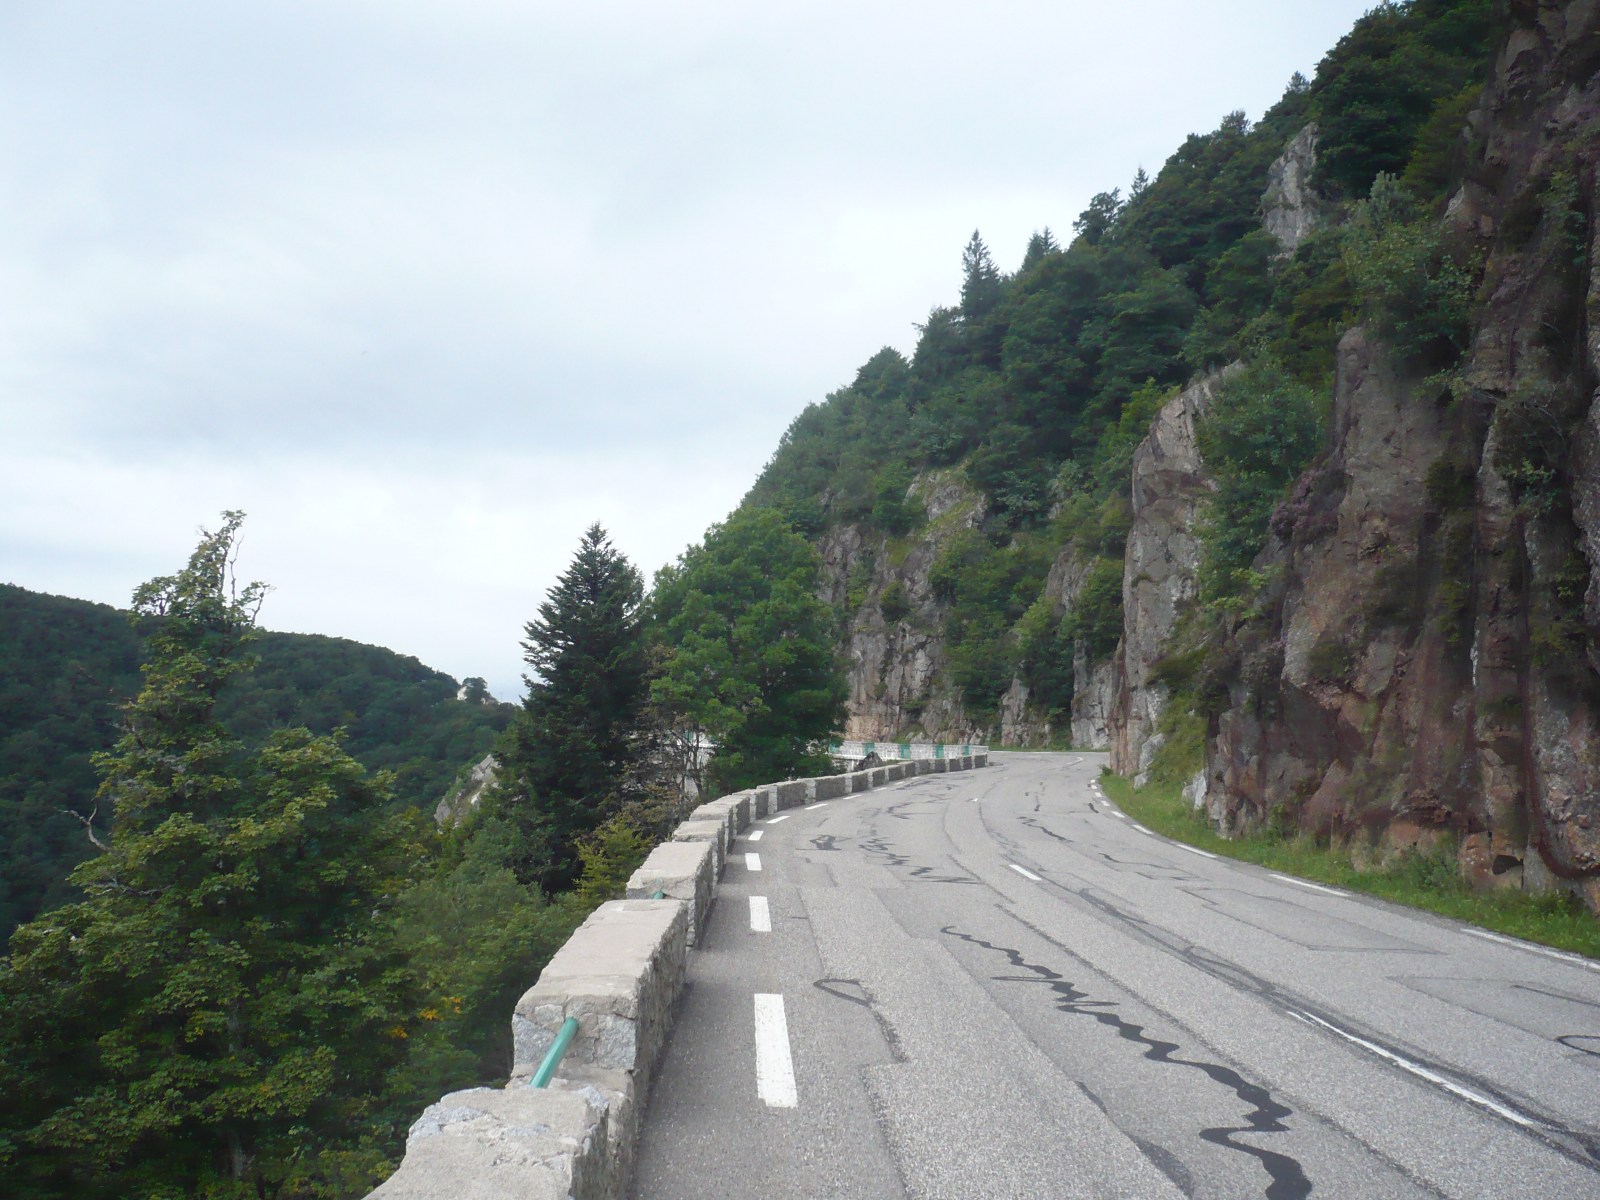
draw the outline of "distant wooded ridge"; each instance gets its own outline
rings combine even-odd
[[[118,734],[120,706],[138,690],[141,641],[122,609],[0,583],[0,943],[15,926],[75,895],[65,876],[93,850],[80,823],[64,809],[89,814],[98,781],[90,756],[110,748]],[[402,804],[431,808],[463,766],[483,756],[508,720],[512,706],[456,700],[461,683],[410,656],[336,637],[263,631],[252,648],[260,663],[223,694],[220,709],[229,727],[246,740],[261,740],[274,728],[303,726],[321,735],[344,729],[346,750],[369,769],[394,771],[396,798]]]

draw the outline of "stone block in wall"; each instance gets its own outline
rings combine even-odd
[[[949,769],[949,764],[950,760],[940,758],[938,759],[925,760],[932,764],[931,768],[933,773],[947,773]]]
[[[565,1200],[600,1200],[618,1195],[612,1153],[611,1106],[596,1088],[573,1091],[531,1088],[515,1082],[505,1089],[477,1088],[450,1093],[428,1108],[411,1127],[401,1168],[369,1196],[369,1200]]]
[[[799,806],[807,802],[809,795],[809,780],[793,780],[774,785],[777,801],[777,808],[781,810]]]
[[[684,842],[668,841],[655,847],[627,882],[626,899],[650,899],[658,889],[668,898],[684,902],[688,907],[688,945],[696,944],[715,891],[716,878],[714,871],[716,852],[711,841]]]
[[[548,1050],[567,1017],[577,1018],[579,1029],[566,1055],[572,1064],[629,1072],[641,1096],[647,1090],[649,1074],[664,1044],[687,965],[688,906],[678,900],[610,900],[595,910],[550,960],[536,983],[519,999],[512,1017],[514,1074],[533,1070]]]
[[[730,841],[749,826],[751,818],[751,797],[749,792],[740,792],[700,805],[689,814],[689,819],[710,819],[720,816],[728,822]]]
[[[919,776],[933,773],[935,769],[934,764],[937,760],[931,759],[918,759],[913,761],[916,768],[916,772]]]
[[[751,810],[751,821],[763,819],[771,815],[776,811],[775,796],[776,785],[764,785],[750,790]]]
[[[699,805],[688,814],[686,821],[720,821],[725,828],[723,843],[726,850],[738,833],[733,807],[723,799]]]
[[[813,800],[817,801],[841,798],[850,793],[850,775],[836,775],[835,776],[819,777],[809,781],[813,786]]]
[[[729,845],[729,825],[725,818],[687,820],[681,823],[674,829],[670,840],[680,842],[709,841],[715,843],[716,853],[713,871],[716,876],[720,876]]]
[[[888,769],[884,767],[872,768],[868,773],[869,778],[868,785],[869,788],[875,788],[883,785],[889,779]]]

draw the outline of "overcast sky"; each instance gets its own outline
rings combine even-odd
[[[1234,108],[1256,119],[1349,28],[1369,0],[1056,0],[1038,3],[594,2],[524,0],[6,1],[0,21],[0,581],[124,606],[138,582],[176,569],[223,508],[245,509],[242,573],[273,584],[262,624],[383,644],[457,676],[483,675],[502,699],[520,695],[520,631],[593,520],[649,575],[736,506],[794,417],[887,343],[909,353],[929,307],[957,299],[962,244],[979,227],[1003,270],[1014,269],[1031,232],[1046,225],[1065,236],[1091,195],[1157,169],[1188,132],[1210,130]]]

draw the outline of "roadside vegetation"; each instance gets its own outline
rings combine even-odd
[[[1428,911],[1503,934],[1600,959],[1600,924],[1571,893],[1534,896],[1519,890],[1475,891],[1461,878],[1453,845],[1440,844],[1431,850],[1391,854],[1386,860],[1359,863],[1353,847],[1332,845],[1303,834],[1258,833],[1231,838],[1221,837],[1182,794],[1181,782],[1160,778],[1137,791],[1128,778],[1107,772],[1101,775],[1104,792],[1127,813],[1159,834],[1201,849],[1301,878]]]

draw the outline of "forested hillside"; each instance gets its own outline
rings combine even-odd
[[[13,901],[53,906],[13,930],[0,965],[0,1093],[0,1176],[16,1196],[352,1197],[365,1194],[391,1170],[415,1113],[444,1091],[505,1078],[511,1055],[511,1005],[590,910],[618,894],[651,847],[700,794],[828,763],[820,748],[841,719],[843,691],[813,549],[771,512],[729,519],[660,573],[648,604],[640,574],[594,525],[524,630],[529,689],[520,707],[483,704],[481,679],[454,698],[456,682],[393,653],[332,639],[263,634],[255,624],[267,587],[234,578],[239,512],[228,512],[177,574],[153,578],[134,593],[135,626],[110,608],[4,590],[4,665],[6,797],[17,878],[47,884],[79,856],[68,887]],[[497,778],[441,825],[432,810],[450,767],[478,758],[492,740]],[[85,821],[63,817],[64,844],[33,836],[65,802]],[[343,741],[316,729],[349,727]]]
[[[90,757],[111,747],[120,732],[121,706],[138,691],[141,643],[126,613],[108,606],[42,594],[0,583],[0,943],[15,925],[75,894],[66,877],[93,849],[81,824],[66,810],[88,816],[98,780]],[[259,743],[274,729],[302,725],[321,735],[345,729],[345,749],[368,769],[393,771],[398,802],[431,809],[460,769],[484,755],[509,719],[510,706],[457,700],[457,681],[390,650],[325,636],[263,632],[254,646],[260,665],[222,695],[221,716],[239,736]]]
[[[1460,351],[1472,264],[1457,264],[1428,222],[1459,182],[1469,150],[1461,130],[1506,23],[1493,0],[1420,0],[1377,8],[1324,59],[1314,80],[1292,79],[1282,99],[1256,123],[1230,112],[1212,132],[1191,135],[1155,175],[1097,194],[1066,239],[1040,229],[1014,273],[1002,273],[976,231],[963,252],[959,302],[929,312],[910,361],[888,348],[868,360],[850,384],[797,417],[745,504],[777,507],[818,543],[836,575],[835,601],[880,678],[855,680],[854,712],[866,734],[914,731],[1064,738],[1073,692],[1074,646],[1095,661],[1115,646],[1132,455],[1159,407],[1186,379],[1244,357],[1261,365],[1218,418],[1217,448],[1271,462],[1244,462],[1212,523],[1212,594],[1230,592],[1257,549],[1274,498],[1319,446],[1339,333],[1361,315],[1393,309],[1392,274],[1429,259],[1442,269],[1423,311],[1399,313],[1404,335],[1424,355]],[[1271,430],[1222,430],[1221,422],[1242,423],[1264,387],[1282,424]],[[1082,598],[1063,613],[1061,580],[1049,576],[1069,545]],[[1353,218],[1381,172],[1386,179],[1383,224]],[[1002,709],[1014,678],[1027,687],[1027,708],[1002,728]],[[917,681],[890,680],[902,659],[929,658]],[[902,692],[898,706],[880,705],[885,689]]]
[[[1600,30],[1593,6],[1532,0],[1416,0],[1378,5],[1255,124],[1239,112],[1186,141],[1156,174],[1095,196],[1065,241],[1041,229],[1013,273],[1001,271],[976,231],[963,251],[959,303],[929,312],[910,360],[888,349],[793,423],[745,504],[777,506],[818,545],[851,669],[851,733],[868,738],[924,734],[1111,748],[1114,769],[1187,794],[1222,831],[1296,830],[1344,844],[1448,849],[1467,878],[1494,886],[1580,892],[1600,908],[1600,585],[1600,425],[1595,424],[1594,257]]]

